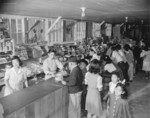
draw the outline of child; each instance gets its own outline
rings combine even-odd
[[[109,91],[110,93],[114,93],[116,85],[118,84],[120,79],[119,80],[119,75],[117,73],[113,73],[111,77],[111,82],[109,84]]]
[[[125,87],[122,83],[118,83],[115,88],[114,94],[110,94],[110,99],[108,111],[108,118],[131,118],[130,112],[129,109],[128,101],[126,100],[127,98],[127,92]]]
[[[105,96],[104,96],[103,100],[107,102],[104,102],[104,109],[108,109],[107,106],[109,105],[105,105],[109,103],[109,98],[110,94],[114,94],[115,89],[116,85],[120,82],[119,79],[120,81],[119,74],[115,73],[113,73],[111,77],[111,82],[109,84],[109,90]]]
[[[109,96],[109,94],[113,94],[116,86],[119,82],[119,75],[117,73],[113,73],[111,77],[111,82],[109,84],[109,91],[108,92],[103,99],[106,100]]]

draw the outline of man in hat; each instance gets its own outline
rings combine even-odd
[[[82,71],[84,77],[85,79],[85,75],[87,71],[87,68],[86,68],[88,64],[88,63],[85,59],[81,59],[80,61],[79,59],[79,64],[78,64],[80,68]]]
[[[83,112],[82,111],[83,114],[87,112],[85,110],[85,106],[87,91],[87,85],[85,85],[85,81],[84,82],[83,80],[83,90],[81,96],[81,108]],[[79,66],[82,71],[84,77],[84,81],[85,80],[85,74],[87,73],[87,68],[86,68],[88,64],[88,63],[85,59],[81,59],[79,63],[80,63]]]
[[[71,118],[81,118],[81,103],[80,105],[81,99],[82,85],[83,79],[83,75],[81,69],[78,67],[77,62],[77,58],[75,57],[70,57],[68,61],[70,72],[70,76],[64,80],[68,81],[67,82],[63,82],[63,84],[68,86],[69,92],[69,104],[68,117]]]

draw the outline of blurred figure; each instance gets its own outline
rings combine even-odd
[[[147,47],[145,47],[144,50],[143,49],[140,56],[143,57],[143,69],[142,67],[143,71],[145,71],[146,77],[146,79],[150,79],[150,49]]]
[[[129,80],[132,81],[133,81],[134,71],[134,58],[133,53],[129,45],[127,43],[125,46],[124,44],[124,49],[127,61],[129,65],[128,73],[129,77]]]
[[[97,52],[96,48],[92,47],[90,49],[89,55],[92,56],[91,61],[95,59],[100,60],[100,58],[97,54]]]
[[[122,49],[121,50],[121,45],[117,45],[114,47],[112,47],[112,51],[113,50],[111,58],[114,62],[115,63],[119,66],[123,73],[123,76],[127,83],[129,82],[128,71],[129,65],[128,65],[126,57]]]
[[[129,82],[129,78],[128,74],[129,64],[128,64],[126,56],[121,46],[122,45],[118,45],[117,44],[116,49],[118,53],[122,58],[124,63],[124,69],[123,73],[124,77],[125,78],[127,83]]]
[[[104,71],[106,71],[110,73],[115,72],[113,71],[117,71],[117,69],[110,58],[108,57],[110,56],[105,55],[103,58],[103,59],[105,63],[104,67]]]
[[[135,45],[133,49],[133,53],[135,61],[135,72],[136,74],[139,70],[140,68],[141,70],[141,60],[140,55],[142,50],[141,49],[138,45]]]
[[[115,72],[119,73],[119,77],[122,81],[124,79],[123,76],[122,70],[120,68],[117,64],[113,63],[113,62],[110,58],[109,56],[105,55],[104,54],[103,61],[105,62],[104,67],[104,72],[109,73],[107,74],[111,74]]]

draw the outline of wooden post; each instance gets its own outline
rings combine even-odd
[[[52,29],[58,22],[62,17],[60,15],[50,27],[46,33],[44,34],[47,35],[48,35],[48,34]]]
[[[24,18],[25,31],[24,33],[25,33],[25,43],[28,43],[29,38],[29,34],[27,33],[26,32],[27,32],[29,27],[28,20],[27,18]]]
[[[32,26],[26,33],[28,33],[36,26],[42,21],[39,20],[35,22]]]
[[[86,39],[90,37],[92,37],[92,22],[86,22]]]
[[[104,19],[100,24],[100,26],[104,23],[105,23]]]
[[[50,27],[51,28],[46,29],[48,28],[46,26],[45,33],[45,38],[48,43],[49,46],[49,39],[48,35],[49,33],[58,22],[62,17],[60,15],[55,21]],[[48,27],[48,21],[49,23],[48,19],[45,25],[47,24]],[[47,31],[46,32],[46,30],[47,30]]]
[[[16,55],[15,54],[15,46],[14,39],[12,39],[12,45],[13,49],[12,52],[12,56]]]
[[[66,21],[64,19],[63,24],[63,42],[67,41],[66,40],[66,36],[65,34],[66,30],[65,32],[66,28]]]

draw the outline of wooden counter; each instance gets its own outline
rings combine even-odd
[[[67,118],[68,110],[68,91],[66,86],[62,86],[62,85],[55,82],[54,79],[48,79],[50,80],[46,80],[32,86],[24,89],[13,94],[2,98],[0,98],[0,103],[3,105],[4,109],[4,118]]]

